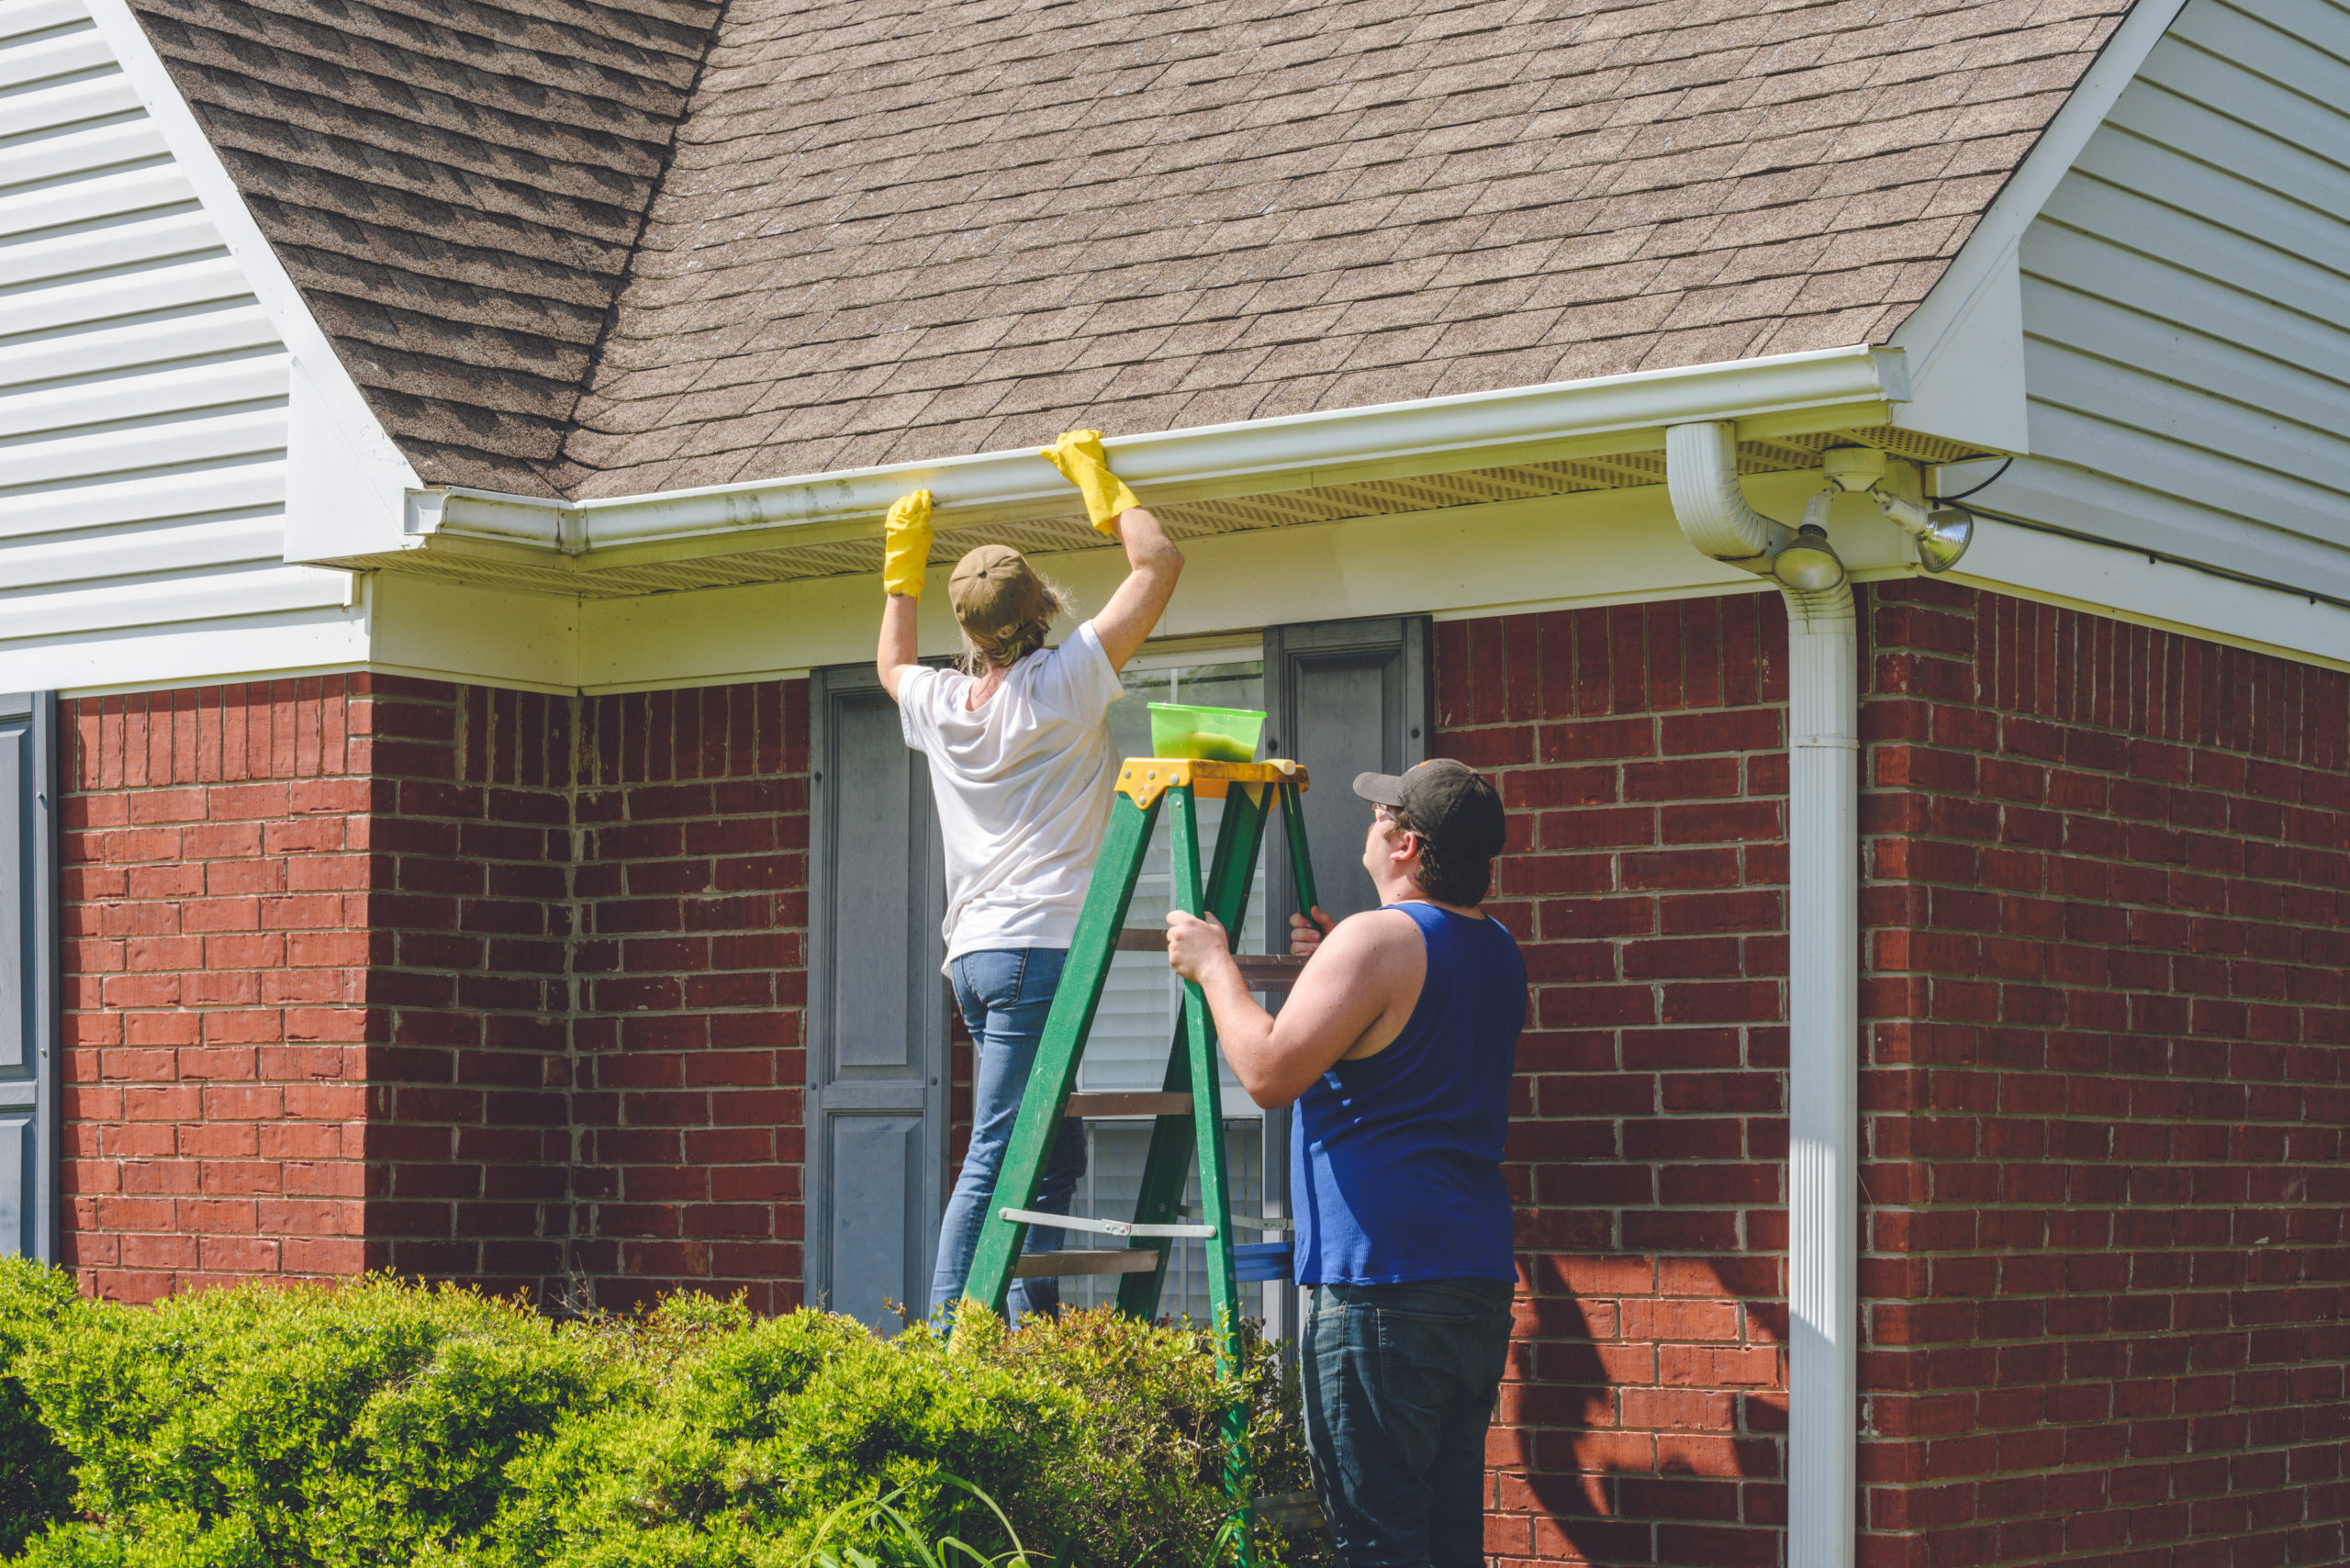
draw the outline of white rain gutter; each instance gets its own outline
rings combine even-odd
[[[1450,469],[1656,449],[1666,427],[1695,420],[1737,420],[1749,437],[1876,422],[1910,392],[1902,351],[1862,346],[1108,439],[1119,475],[1157,503],[1434,474]],[[942,526],[961,527],[1069,510],[1067,483],[1029,447],[977,455],[574,503],[453,487],[410,492],[403,548],[428,547],[437,540],[570,556],[579,569],[875,536],[891,501],[918,486],[932,489]]]
[[[1839,568],[1835,584],[1806,591],[1782,585],[1789,621],[1788,785],[1789,895],[1789,1395],[1787,1562],[1795,1568],[1851,1568],[1855,1557],[1858,1284],[1857,1256],[1859,894],[1857,643],[1853,592]],[[1674,511],[1691,543],[1710,556],[1774,577],[1774,556],[1796,542],[1791,529],[1753,512],[1740,487],[1733,426],[1705,422],[1673,426],[1667,433],[1668,489]],[[1825,522],[1823,497],[1806,515]]]

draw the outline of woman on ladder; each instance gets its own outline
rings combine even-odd
[[[928,490],[903,498],[890,509],[886,543],[883,613],[876,664],[882,684],[900,708],[905,743],[925,755],[945,844],[946,973],[977,1050],[972,1138],[944,1215],[929,1305],[934,1313],[960,1297],[1109,818],[1117,767],[1106,712],[1124,693],[1118,673],[1141,647],[1169,601],[1184,560],[1159,523],[1108,469],[1098,431],[1072,431],[1042,454],[1080,489],[1093,527],[1124,545],[1130,572],[1102,610],[1056,648],[1043,645],[1052,621],[1069,608],[1064,593],[1036,575],[1018,551],[994,543],[969,551],[954,568],[947,587],[965,650],[958,671],[919,664],[916,619],[932,540]],[[1064,1122],[1035,1200],[1037,1209],[1065,1215],[1087,1159],[1081,1124]],[[1043,1277],[1014,1282],[1007,1305],[1012,1317],[1058,1311],[1058,1281]],[[1059,1232],[1032,1226],[1025,1251],[1057,1250]]]

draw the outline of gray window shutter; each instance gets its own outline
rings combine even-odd
[[[1351,781],[1360,771],[1398,772],[1427,757],[1432,715],[1429,622],[1423,617],[1404,617],[1297,624],[1270,628],[1264,633],[1270,755],[1304,763],[1313,783],[1304,797],[1314,869],[1322,908],[1339,918],[1372,906],[1376,895],[1360,864],[1369,808],[1350,793]],[[1284,857],[1273,855],[1270,932],[1280,937],[1296,904]]]
[[[1294,624],[1270,628],[1264,635],[1268,755],[1304,763],[1312,782],[1303,799],[1320,907],[1337,919],[1372,906],[1376,895],[1360,862],[1370,808],[1349,791],[1360,771],[1398,772],[1427,757],[1432,725],[1431,634],[1427,618],[1406,617]],[[1263,1167],[1268,1214],[1288,1214],[1291,1116],[1271,1113],[1264,1117]],[[1275,951],[1286,951],[1288,917],[1298,906],[1285,855],[1275,851],[1269,857],[1268,944]],[[1298,1323],[1296,1292],[1269,1286],[1266,1302],[1268,1333],[1293,1341]]]
[[[898,711],[869,666],[818,670],[811,682],[811,796],[806,1139],[806,1298],[879,1327],[894,1327],[891,1302],[922,1316],[944,1204],[947,1137],[946,985],[942,976],[943,851],[923,758],[902,741]]]
[[[55,1264],[58,1258],[58,1081],[60,1036],[57,718],[53,693],[0,695],[0,1254],[23,1256]]]

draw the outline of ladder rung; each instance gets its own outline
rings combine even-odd
[[[1074,1118],[1189,1114],[1192,1108],[1192,1097],[1186,1093],[1147,1092],[1079,1092],[1070,1094],[1065,1103],[1064,1116]]]
[[[1307,960],[1285,956],[1249,954],[1235,955],[1245,982],[1255,991],[1292,989]],[[1128,926],[1121,930],[1116,940],[1116,951],[1165,953],[1166,934],[1163,928]]]
[[[1058,1277],[1136,1273],[1157,1271],[1161,1256],[1157,1249],[1073,1249],[1022,1254],[1013,1270],[1014,1278]]]
[[[1266,1232],[1286,1232],[1294,1230],[1294,1221],[1291,1218],[1271,1216],[1257,1217],[1232,1215],[1230,1222],[1234,1227]],[[1186,1204],[1178,1211],[1188,1216],[1198,1215],[1202,1212],[1197,1206]]]
[[[1215,1234],[1214,1226],[1205,1224],[1142,1223],[1057,1215],[1046,1212],[1005,1208],[999,1211],[1000,1218],[1009,1222],[1069,1229],[1101,1235],[1150,1238],[1212,1238]]]
[[[1292,988],[1307,959],[1281,956],[1240,954],[1235,957],[1244,980],[1251,991],[1287,990]]]

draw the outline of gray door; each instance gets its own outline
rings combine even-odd
[[[60,1045],[57,833],[56,706],[52,693],[0,695],[0,1253],[57,1262],[57,1077]]]
[[[903,744],[896,706],[867,666],[818,671],[811,681],[811,834],[809,969],[806,1249],[806,1298],[883,1328],[896,1326],[891,1304],[923,1316],[946,1183],[947,1021],[940,924],[944,909],[942,849],[923,758]]]
[[[1431,641],[1426,618],[1410,617],[1294,624],[1270,628],[1264,635],[1268,740],[1265,754],[1304,763],[1312,783],[1304,797],[1312,861],[1321,907],[1337,919],[1374,905],[1375,893],[1360,861],[1371,807],[1351,793],[1350,784],[1360,771],[1398,772],[1427,757],[1432,721]],[[1285,1113],[1264,1117],[1263,1167],[1267,1214],[1288,1214],[1291,1116]],[[1268,946],[1285,952],[1289,914],[1298,907],[1285,854],[1269,856]],[[1265,1305],[1269,1333],[1293,1341],[1298,1321],[1296,1293],[1269,1285]]]

